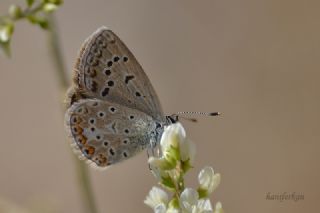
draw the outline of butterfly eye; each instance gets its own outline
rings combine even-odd
[[[129,60],[127,56],[124,56],[123,59],[124,62],[127,62]]]
[[[133,114],[132,116],[131,114],[129,117],[130,120],[133,120],[134,118]]]
[[[156,123],[156,128],[158,128],[162,127],[161,123],[156,122],[158,123]]]

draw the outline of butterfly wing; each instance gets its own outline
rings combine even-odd
[[[124,160],[135,155],[149,145],[149,142],[156,127],[156,123],[154,122],[153,118],[142,112],[126,107],[125,106],[96,99],[84,99],[72,105],[68,110],[65,117],[67,127],[70,131],[73,143],[78,150],[80,150],[84,157],[95,163],[98,167],[105,167]]]
[[[78,60],[75,66],[75,73],[74,80],[76,89],[82,96],[104,100],[114,103],[117,103],[138,110],[147,114],[158,120],[162,120],[164,116],[157,96],[147,76],[134,56],[118,36],[106,27],[101,27],[86,40],[81,49],[79,55]]]

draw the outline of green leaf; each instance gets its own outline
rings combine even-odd
[[[14,24],[12,23],[8,23],[5,25],[0,26],[0,42],[5,43],[9,42],[14,31]]]
[[[48,29],[49,25],[49,24],[47,20],[42,20],[38,22],[39,26],[43,29]]]
[[[43,29],[48,29],[48,20],[46,18],[38,16],[29,15],[28,17],[27,17],[29,21],[33,24],[37,24],[38,25]]]
[[[45,2],[51,3],[56,5],[60,5],[63,4],[63,0],[45,0]]]
[[[174,191],[175,191],[175,185],[171,177],[169,176],[167,177],[161,177],[161,181],[160,183],[169,190]]]
[[[9,57],[11,56],[10,45],[11,38],[14,31],[14,24],[12,23],[8,23],[5,25],[0,26],[0,47],[7,56]]]
[[[10,41],[6,42],[1,42],[0,40],[0,47],[6,56],[10,57],[11,56]]]
[[[167,163],[162,165],[164,166],[161,167],[162,170],[170,170],[175,168],[177,164],[177,161],[174,156],[170,152],[166,151],[165,153],[164,151],[164,155],[163,153],[164,157],[163,160]]]
[[[199,195],[199,199],[205,198],[208,197],[208,191],[204,189],[200,188],[197,189]]]
[[[33,5],[34,1],[35,0],[26,0],[27,6],[30,7]]]
[[[188,161],[181,161],[181,166],[184,173],[185,173],[191,169],[192,168],[193,168],[190,162],[190,159],[186,160]]]
[[[175,197],[169,202],[168,207],[168,209],[179,209],[179,200]]]

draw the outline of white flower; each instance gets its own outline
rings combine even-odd
[[[207,195],[211,194],[217,187],[220,183],[221,179],[220,173],[214,174],[214,170],[210,167],[204,167],[200,172],[198,178],[201,190],[205,190]]]
[[[179,141],[185,140],[186,136],[186,133],[184,129],[180,123],[176,123],[165,127],[164,131],[162,135],[160,143],[163,151],[164,150],[165,150],[171,146],[178,147],[179,145]]]
[[[56,4],[52,3],[46,3],[43,8],[44,11],[49,13],[54,11],[57,10],[58,6]]]
[[[159,204],[154,208],[154,212],[157,213],[166,213],[166,205],[162,203]]]
[[[171,164],[163,157],[159,158],[153,157],[149,157],[148,162],[150,165],[152,170],[155,171],[156,167],[159,170],[165,170],[171,168]]]
[[[10,38],[10,33],[8,29],[8,27],[4,27],[0,29],[0,41],[3,42],[8,42]]]
[[[153,187],[150,191],[144,202],[147,205],[154,209],[155,212],[162,212],[163,208],[163,206],[165,207],[164,209],[166,210],[166,207],[169,201],[167,193],[161,189],[157,187]]]
[[[180,213],[178,209],[173,208],[169,208],[166,213]]]
[[[221,202],[217,202],[215,206],[214,213],[222,213],[225,211],[223,211]]]
[[[192,164],[194,159],[195,153],[195,146],[191,141],[186,138],[186,133],[183,127],[180,123],[174,123],[176,124],[172,124],[165,128],[165,129],[161,138],[160,144],[163,152],[165,152],[168,150],[172,147],[177,148],[179,148],[181,161],[185,161],[190,160],[191,165]]]
[[[190,164],[192,165],[193,164],[196,152],[196,148],[195,144],[191,141],[187,139],[186,140],[181,142],[180,145],[180,156],[182,161],[185,161],[190,160]]]
[[[199,197],[198,192],[191,188],[187,188],[181,193],[180,198],[180,206],[182,210],[183,213],[208,213],[213,211],[212,208],[210,201],[211,200],[205,199],[200,199],[199,201]]]
[[[212,208],[211,203],[209,199],[201,199],[198,201],[197,208],[198,211],[193,211],[195,212],[208,213],[212,213]]]

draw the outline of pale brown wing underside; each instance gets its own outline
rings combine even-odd
[[[122,41],[110,30],[105,27],[101,27],[86,40],[79,54],[79,57],[75,66],[75,75],[74,79],[76,91],[86,97],[91,98],[95,98],[108,101],[113,103],[117,103],[140,111],[145,113],[160,121],[164,118],[159,100],[147,76],[134,56]]]
[[[157,127],[152,117],[149,116],[142,112],[117,104],[95,99],[85,99],[71,105],[66,114],[66,124],[76,148],[79,149],[84,157],[93,162],[100,167],[106,167],[124,160],[135,155],[148,146],[151,136],[151,132]]]

